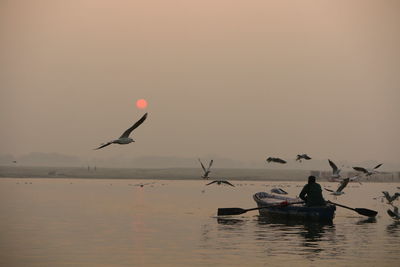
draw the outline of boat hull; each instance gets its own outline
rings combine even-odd
[[[265,207],[267,208],[260,209],[259,212],[260,216],[264,216],[276,218],[289,219],[299,220],[314,221],[333,221],[335,214],[336,206],[331,204],[327,204],[326,206],[322,206],[308,207],[303,204],[281,205],[276,205],[285,201],[289,203],[298,202],[300,199],[289,198],[278,196],[263,192],[258,192],[253,197],[259,207]],[[274,207],[266,207],[272,205]]]

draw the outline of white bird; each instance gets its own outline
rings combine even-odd
[[[379,172],[375,170],[380,167],[382,164],[383,163],[379,164],[372,169],[368,169],[361,167],[353,167],[354,170],[364,173],[367,177],[368,176],[372,175]]]
[[[203,164],[200,159],[198,159],[204,172],[204,173],[201,177],[204,179],[208,179],[210,178],[209,175],[211,171],[212,170],[210,170],[213,163],[213,161],[212,159],[209,163],[208,169],[207,167],[207,170]]]
[[[221,185],[222,183],[235,187],[234,185],[229,182],[225,180],[215,180],[211,182],[207,184],[206,183],[206,187],[208,185],[214,184],[212,183],[217,183],[217,185]]]
[[[332,168],[332,176],[330,177],[334,178],[338,178],[340,177],[340,173],[341,169],[338,168],[335,163],[328,159],[329,164]]]
[[[302,162],[302,159],[309,160],[312,158],[310,157],[306,154],[298,154],[296,158],[296,161]]]
[[[393,202],[399,197],[400,197],[400,193],[396,192],[395,194],[391,196],[387,191],[382,191],[382,192],[384,196],[388,202],[388,204],[392,205]]]
[[[97,150],[105,147],[110,145],[111,144],[128,144],[136,141],[129,137],[132,131],[142,124],[146,119],[147,117],[147,113],[145,113],[137,122],[123,133],[118,139],[110,141],[101,145],[97,148],[94,149]]]
[[[344,194],[343,189],[346,187],[350,180],[350,178],[346,178],[342,180],[337,190],[335,191],[334,191],[330,189],[324,188],[326,190],[333,193],[330,194],[335,195],[340,195]]]
[[[286,191],[280,188],[272,188],[271,191],[272,193],[281,194],[288,194]]]

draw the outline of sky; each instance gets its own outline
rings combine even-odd
[[[78,1],[48,0],[1,0],[0,8],[0,153],[18,156],[33,152],[58,153],[88,158],[162,156],[211,158],[217,156],[243,161],[264,161],[268,155],[294,159],[297,154],[306,153],[317,159],[389,162],[400,165],[400,119],[400,3],[396,1],[327,1],[296,0],[290,1],[174,0],[164,1],[82,0]],[[126,145],[112,145],[100,150],[92,150],[102,143],[118,137],[146,112],[149,118],[131,134],[136,143]],[[148,101],[147,109],[137,109],[135,102],[142,98]]]

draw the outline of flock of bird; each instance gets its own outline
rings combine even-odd
[[[339,181],[339,187],[335,190],[323,188],[328,191],[333,195],[338,196],[344,194],[344,189],[348,184],[351,181],[357,180],[360,176],[358,175],[352,177],[342,178],[340,174],[341,171],[334,162],[328,159],[328,162],[332,170],[331,178],[335,181]],[[148,113],[146,113],[129,128],[123,132],[123,133],[119,138],[102,144],[94,150],[98,150],[113,144],[118,144],[122,145],[129,144],[136,141],[129,137],[133,131],[137,128],[146,120]],[[400,215],[397,207],[393,206],[393,202],[400,196],[400,193],[395,193],[392,197],[387,191],[383,191],[383,196],[394,209],[393,211],[389,209],[388,214],[394,218],[400,219]],[[370,176],[379,172],[376,170],[383,164],[381,163],[372,168],[356,167],[351,167],[356,171],[366,176]],[[205,166],[199,158],[198,160],[203,171],[201,178],[208,180],[210,178],[211,168],[213,164],[213,160],[210,161],[207,168]],[[278,157],[269,157],[265,160],[269,163],[274,162],[272,163],[286,164],[287,161]],[[218,179],[206,184],[206,186],[214,184],[220,185],[224,184],[235,187],[233,184],[226,180]],[[311,160],[312,158],[306,154],[297,154],[295,161],[302,162],[302,160]],[[280,188],[274,188],[270,192],[278,194],[287,194],[287,192]],[[138,184],[137,186],[143,187],[146,184]]]

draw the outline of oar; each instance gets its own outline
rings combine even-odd
[[[249,211],[263,209],[263,208],[280,207],[288,206],[288,205],[304,203],[303,201],[299,202],[294,202],[290,203],[286,201],[285,201],[278,204],[271,205],[254,208],[247,209],[237,208],[218,208],[217,216],[232,215],[237,215],[245,213]]]
[[[378,212],[373,210],[362,208],[353,208],[349,207],[336,203],[329,201],[327,201],[327,202],[335,205],[341,207],[352,210],[358,213],[358,214],[370,217],[374,217],[376,216]]]

